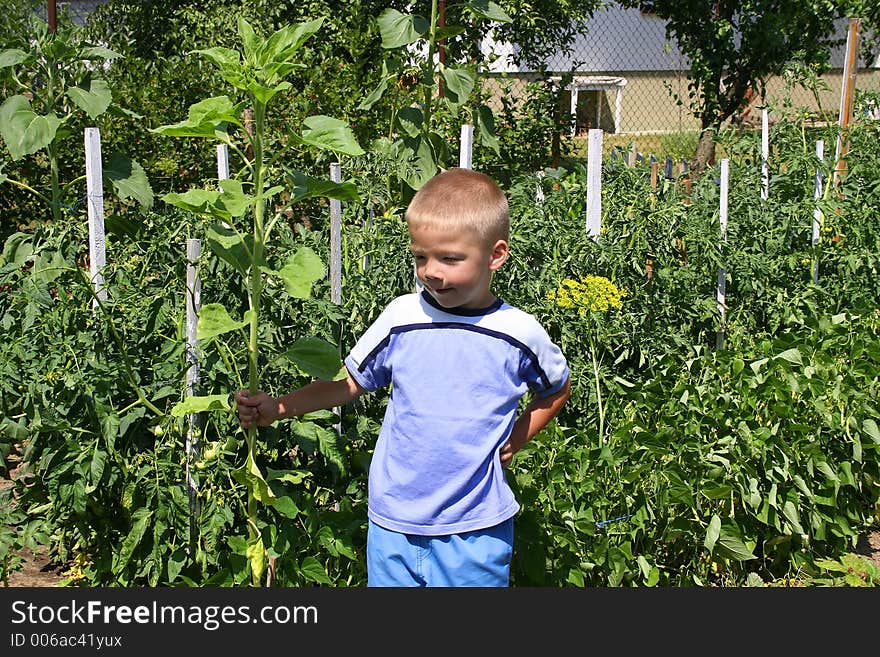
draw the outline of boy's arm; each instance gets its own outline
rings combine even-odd
[[[570,381],[568,378],[562,388],[557,392],[547,397],[533,399],[520,415],[515,422],[509,439],[502,447],[500,454],[501,465],[506,468],[512,460],[514,454],[518,451],[539,432],[558,414],[570,395]]]
[[[346,378],[337,380],[316,380],[296,390],[276,398],[268,395],[262,391],[250,395],[247,390],[240,390],[235,395],[240,423],[244,429],[248,429],[251,425],[268,426],[280,419],[296,417],[321,409],[328,409],[350,403],[366,392],[348,373]]]

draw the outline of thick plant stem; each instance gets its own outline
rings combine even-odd
[[[596,357],[595,350],[591,344],[591,359],[593,364],[595,388],[597,400],[599,417],[598,420],[599,446],[604,446],[604,411],[602,401],[600,385],[600,378],[598,364]]]
[[[249,303],[251,312],[248,351],[248,381],[250,394],[254,394],[260,389],[259,374],[259,352],[258,348],[260,301],[263,284],[260,264],[263,260],[264,239],[265,203],[263,196],[263,151],[262,134],[265,116],[265,106],[255,101],[255,128],[251,137],[251,144],[253,148],[252,173],[253,178],[255,203],[253,208],[254,224],[252,261],[250,270]],[[252,541],[258,540],[260,535],[257,520],[258,505],[252,489],[248,488],[247,508],[249,535]],[[255,463],[255,451],[256,427],[252,426],[248,429],[247,440],[248,462]],[[259,585],[262,573],[252,572],[252,581],[255,586]]]
[[[427,142],[430,132],[430,126],[432,115],[432,108],[435,80],[434,57],[436,38],[436,31],[438,16],[438,0],[432,0],[430,27],[428,43],[428,53],[425,66],[425,73],[429,83],[425,85],[423,117],[422,132],[423,139]]]
[[[62,217],[61,210],[62,206],[60,180],[58,154],[56,140],[53,140],[47,147],[50,170],[51,205],[52,217],[55,222],[59,222]],[[56,65],[53,59],[49,58],[47,65],[48,74],[46,91],[47,97],[47,110],[50,112],[54,111],[55,101],[55,93],[57,73]]]

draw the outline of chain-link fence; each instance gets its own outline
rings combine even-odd
[[[559,85],[561,110],[571,118],[570,136],[583,136],[591,128],[602,128],[607,134],[627,139],[649,135],[684,135],[699,130],[699,122],[687,108],[689,70],[687,59],[666,36],[664,20],[636,9],[625,9],[615,5],[595,12],[584,33],[577,37],[569,55],[557,55],[546,62],[546,73],[510,64],[515,46],[508,44],[488,44],[484,50],[495,55],[484,69],[493,89],[523,96],[527,85],[549,73]],[[760,112],[752,111],[755,106],[771,106],[785,94],[793,105],[815,113],[818,117],[837,116],[843,84],[845,44],[831,52],[831,69],[822,75],[816,90],[789,85],[780,77],[768,79],[765,98],[753,98],[753,105],[740,112],[740,120],[760,122]],[[856,89],[880,93],[880,60],[869,62],[859,59],[856,77]],[[83,23],[95,7],[106,0],[57,0],[57,13],[66,12],[76,23]],[[844,43],[847,31],[847,20],[838,21],[838,34]]]
[[[545,73],[562,82],[561,108],[571,116],[571,135],[584,135],[589,128],[600,128],[608,134],[630,136],[678,133],[699,130],[699,122],[687,108],[689,67],[687,59],[666,36],[664,20],[639,10],[613,6],[596,12],[588,24],[586,32],[578,36],[569,55],[559,55],[548,60]],[[760,121],[760,112],[753,111],[755,106],[771,106],[785,95],[794,106],[813,112],[818,116],[837,116],[841,95],[846,47],[842,45],[831,50],[831,69],[822,75],[817,85],[818,93],[802,86],[789,86],[781,76],[767,80],[765,97],[753,97],[752,106],[743,108],[739,118]],[[516,46],[494,43],[492,48],[498,57],[489,67],[489,75],[501,79],[516,80],[520,89],[543,75],[539,72],[510,64]],[[869,63],[862,60],[858,62],[856,89],[880,92],[880,60]],[[839,38],[845,44],[849,21],[843,20],[837,24]]]

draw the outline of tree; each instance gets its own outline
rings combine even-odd
[[[691,170],[700,171],[714,159],[715,147],[714,137],[724,121],[731,117],[753,94],[764,95],[767,78],[780,74],[791,61],[800,61],[807,65],[827,65],[835,19],[843,14],[841,3],[830,0],[719,0],[713,3],[702,0],[657,0],[653,2],[622,0],[620,4],[627,7],[640,7],[667,21],[666,36],[673,38],[691,63],[688,102],[691,110],[701,123],[700,139]]]
[[[864,61],[872,62],[880,57],[880,4],[874,0],[841,0],[843,10],[848,17],[861,19],[860,54]]]
[[[576,36],[586,30],[587,22],[595,10],[603,4],[603,0],[495,0],[495,4],[511,19],[507,22],[491,25],[468,18],[468,6],[473,5],[488,5],[488,0],[446,0],[445,8],[447,23],[467,26],[466,38],[458,42],[460,46],[466,44],[471,48],[470,54],[475,60],[479,55],[479,43],[491,30],[494,40],[517,44],[516,62],[539,67],[552,55],[568,51]],[[422,4],[430,4],[429,0],[422,0]]]

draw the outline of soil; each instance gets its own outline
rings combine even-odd
[[[20,555],[24,560],[22,566],[8,574],[8,587],[57,587],[65,578],[64,573],[67,569],[67,564],[53,563],[47,555],[45,548],[41,548],[35,554],[28,549]],[[875,530],[860,537],[855,552],[869,559],[880,568],[880,530]],[[12,486],[13,482],[9,479],[3,477],[0,481],[0,490]],[[14,470],[10,475],[15,476]]]

